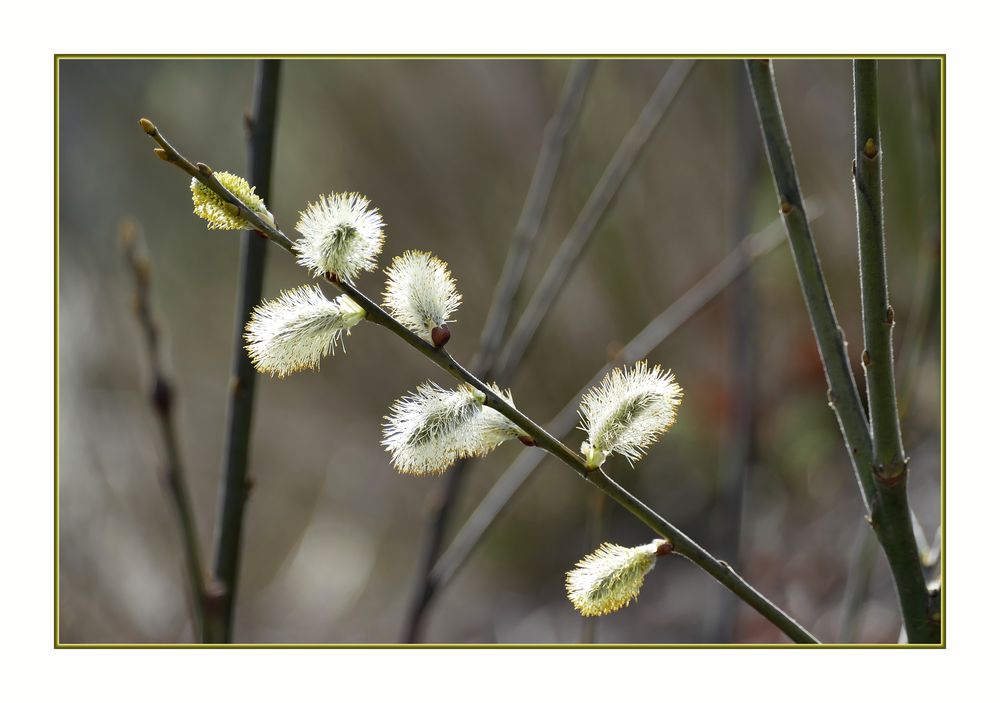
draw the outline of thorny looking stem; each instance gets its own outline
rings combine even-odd
[[[673,104],[674,100],[694,66],[695,61],[679,60],[672,63],[634,124],[621,143],[553,259],[500,354],[496,367],[496,380],[502,385],[507,385],[507,378],[520,363],[528,347],[562,289],[574,265],[583,252],[642,151]]]
[[[230,393],[227,408],[227,425],[215,539],[214,586],[218,602],[210,610],[205,635],[208,642],[232,642],[233,618],[238,583],[244,511],[250,488],[248,468],[256,373],[243,347],[243,332],[253,309],[261,300],[267,242],[253,231],[242,232]],[[280,65],[278,60],[258,61],[252,113],[247,117],[248,156],[250,177],[262,199],[267,200],[270,181]]]
[[[843,332],[839,326],[826,285],[805,211],[789,141],[781,111],[770,60],[746,60],[746,65],[769,162],[795,263],[829,386],[828,396],[847,446],[869,518],[882,546],[893,573],[910,642],[931,643],[940,641],[940,631],[920,569],[910,521],[905,486],[905,472],[889,482],[876,478],[873,442],[857,388],[852,377]]]
[[[164,371],[160,347],[160,331],[151,309],[150,298],[150,264],[148,258],[139,252],[137,225],[128,222],[121,231],[121,243],[135,282],[134,305],[136,316],[143,333],[152,381],[150,400],[160,428],[166,460],[163,477],[173,504],[182,541],[190,593],[195,639],[201,638],[205,622],[206,590],[205,575],[194,512],[191,502],[177,437],[174,416],[174,390]]]
[[[929,596],[914,535],[907,493],[907,460],[902,442],[895,386],[892,343],[893,311],[889,304],[885,257],[884,220],[882,206],[882,152],[878,117],[877,66],[875,60],[854,60],[855,165],[854,174],[856,200],[865,348],[863,358],[868,395],[874,458],[872,465],[875,481],[877,500],[873,508],[873,525],[887,555],[896,584],[908,639],[912,642],[935,642],[940,640],[940,625]]]
[[[714,558],[699,545],[617,484],[601,470],[588,470],[583,458],[553,437],[535,422],[500,397],[493,389],[463,367],[443,348],[434,347],[412,332],[352,285],[331,277],[327,279],[366,311],[366,319],[390,331],[448,373],[480,391],[485,397],[484,405],[492,408],[516,424],[541,448],[554,455],[585,479],[603,491],[656,533],[673,544],[673,551],[687,558],[715,578],[782,631],[795,642],[817,644],[818,640],[788,615],[758,592],[725,563]],[[263,234],[290,253],[294,253],[291,241],[277,228],[254,213],[213,177],[211,168],[203,164],[195,167],[176,151],[149,120],[144,119],[139,121],[145,132],[161,146],[160,158],[177,165],[237,208],[239,212]]]
[[[497,284],[480,340],[479,350],[472,362],[473,373],[480,378],[492,376],[500,344],[507,330],[515,299],[521,287],[529,256],[534,244],[565,149],[568,137],[580,114],[584,96],[595,66],[595,61],[576,61],[571,66],[558,109],[546,127],[542,146],[525,202],[513,235],[505,264]],[[419,642],[425,618],[437,589],[431,570],[440,553],[448,520],[459,493],[469,460],[461,458],[447,474],[431,508],[427,531],[417,566],[415,590],[404,619],[402,641]]]

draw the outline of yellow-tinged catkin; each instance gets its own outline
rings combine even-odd
[[[583,616],[597,616],[614,612],[627,605],[637,597],[645,576],[654,566],[658,553],[662,553],[663,546],[667,544],[666,540],[655,540],[649,544],[630,548],[605,542],[594,552],[581,559],[573,570],[567,573],[566,584],[568,599]]]
[[[257,229],[241,216],[238,207],[226,201],[196,178],[192,178],[190,186],[194,208],[194,214],[207,221],[210,229],[238,230]],[[255,194],[255,188],[241,177],[227,172],[215,171],[213,176],[239,200],[263,219],[273,224],[273,218],[260,197]]]

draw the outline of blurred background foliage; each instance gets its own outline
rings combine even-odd
[[[153,267],[153,303],[165,335],[165,354],[177,385],[179,432],[204,549],[209,547],[215,517],[233,326],[238,236],[209,230],[192,215],[186,177],[156,160],[135,120],[146,115],[189,157],[238,174],[245,172],[244,114],[250,104],[254,62],[241,60],[64,60],[59,61],[59,612],[61,642],[191,642],[179,539],[158,473],[162,457],[146,386],[147,363],[130,304],[131,284],[116,234],[125,217],[141,223]],[[369,195],[388,223],[382,265],[409,247],[432,251],[450,263],[464,298],[449,348],[460,361],[471,359],[535,164],[545,125],[555,109],[570,62],[562,60],[288,60],[283,65],[270,210],[289,234],[301,209],[321,192],[355,190]],[[784,243],[754,264],[741,296],[750,296],[752,350],[753,436],[740,531],[735,533],[728,464],[735,435],[732,409],[743,392],[733,370],[735,295],[724,293],[649,355],[651,361],[673,369],[686,393],[677,424],[634,470],[617,458],[607,468],[616,479],[721,558],[741,563],[745,576],[825,642],[843,635],[845,586],[864,565],[862,506],[833,414],[790,254]],[[448,385],[452,380],[381,329],[359,327],[321,371],[259,383],[250,472],[256,482],[248,508],[235,641],[290,643],[377,643],[398,641],[430,502],[441,479],[399,476],[379,445],[381,420],[391,402],[427,378]],[[752,154],[751,232],[774,220],[777,205],[755,127],[746,129],[747,84],[739,61],[701,60],[613,204],[534,344],[512,390],[519,407],[544,424],[617,349],[731,251],[735,170]],[[883,59],[879,64],[889,271],[905,444],[911,457],[911,505],[924,529],[932,536],[940,521],[939,152],[939,62]],[[602,539],[630,546],[652,535],[617,506],[607,507],[598,539],[587,524],[593,489],[549,458],[433,605],[425,636],[429,642],[578,642],[583,624],[564,596],[564,573]],[[861,327],[852,182],[851,68],[848,60],[782,60],[774,68],[804,193],[824,202],[814,233],[856,372],[860,375]],[[600,60],[563,162],[515,317],[612,156],[670,62],[659,60]],[[690,564],[668,559],[650,576],[638,603],[596,623],[597,642],[781,641],[779,632]],[[857,641],[897,641],[900,622],[887,567],[876,553],[870,586],[850,624]],[[470,466],[453,531],[523,447],[510,443]],[[271,247],[265,284],[266,298],[307,280],[292,258]],[[360,278],[362,291],[378,296],[384,276],[377,272]]]

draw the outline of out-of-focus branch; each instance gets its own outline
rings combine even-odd
[[[151,380],[150,400],[158,423],[165,459],[162,477],[172,503],[180,534],[189,586],[189,593],[195,639],[200,641],[203,631],[206,602],[206,580],[194,511],[192,506],[177,436],[174,413],[175,401],[174,388],[165,371],[162,356],[159,327],[152,311],[150,294],[151,268],[148,257],[140,251],[140,235],[137,222],[125,221],[120,232],[120,242],[134,280],[133,307],[142,332]]]
[[[566,281],[628,175],[655,131],[662,122],[696,62],[687,60],[679,60],[672,63],[634,124],[622,141],[553,259],[499,356],[496,367],[496,379],[502,385],[506,385],[508,377],[521,362],[531,342],[565,285]]]
[[[571,66],[557,111],[546,126],[542,146],[525,202],[513,235],[504,267],[494,293],[480,340],[480,348],[472,364],[474,374],[480,377],[491,376],[501,340],[508,327],[509,319],[517,294],[521,288],[528,259],[532,250],[566,146],[567,140],[580,114],[585,93],[594,69],[595,61],[577,61]],[[448,473],[430,509],[427,530],[417,569],[415,589],[404,619],[402,640],[407,643],[419,641],[425,617],[436,590],[436,584],[431,577],[431,569],[439,555],[448,521],[460,490],[469,460],[461,459]]]
[[[718,514],[714,521],[719,537],[716,548],[736,569],[742,568],[742,543],[745,495],[749,474],[757,453],[757,371],[754,328],[755,302],[750,266],[733,283],[726,295],[731,338],[730,345],[729,404],[723,436],[723,450],[719,470]],[[759,136],[754,124],[752,100],[741,67],[735,61],[731,69],[732,121],[733,161],[729,170],[728,219],[729,238],[737,246],[750,228],[754,206],[753,196],[760,164]],[[704,630],[706,643],[732,642],[736,633],[738,601],[721,593],[716,607],[708,609]]]
[[[256,373],[244,349],[243,333],[253,309],[261,301],[267,240],[254,231],[242,232],[230,391],[228,400],[224,454],[215,538],[214,585],[219,604],[211,610],[206,633],[210,642],[232,642],[233,618],[238,583],[244,512],[251,485],[248,475],[249,452],[255,391]],[[279,60],[260,60],[257,65],[252,112],[247,119],[249,175],[260,197],[266,201],[270,190],[273,144],[275,131],[280,64]]]

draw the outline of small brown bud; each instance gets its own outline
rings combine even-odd
[[[434,346],[440,348],[447,344],[451,336],[449,328],[447,324],[442,324],[442,325],[435,327],[431,330],[431,336]]]
[[[146,134],[151,135],[155,135],[157,132],[157,128],[151,121],[146,118],[142,118],[138,121],[140,125]]]
[[[780,210],[782,214],[787,215],[793,210],[793,206],[789,201],[782,200],[780,204]]]
[[[871,362],[871,357],[867,349],[864,349],[862,356],[862,364],[866,367],[870,366]]]
[[[873,159],[877,156],[878,152],[878,148],[873,138],[868,138],[864,146],[863,152],[866,158]]]
[[[537,446],[533,438],[526,435],[521,435],[523,436],[518,436],[518,440],[524,445],[530,447]]]
[[[891,306],[887,306],[886,312],[885,323],[889,325],[894,325],[894,311]]]
[[[655,553],[657,557],[664,556],[669,554],[673,552],[673,545],[670,541],[666,540],[661,540],[656,549]]]
[[[213,175],[213,171],[211,167],[201,162],[197,162],[196,166],[201,173],[207,177],[211,177]]]
[[[153,152],[157,157],[166,162],[172,162],[176,159],[172,155],[167,153],[163,148],[158,147],[154,148]]]

